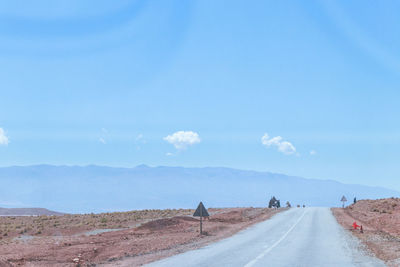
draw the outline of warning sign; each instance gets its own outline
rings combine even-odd
[[[203,233],[202,222],[202,218],[205,217],[209,217],[209,213],[208,212],[204,206],[202,202],[200,202],[195,212],[194,212],[193,216],[198,217],[200,217],[200,235],[204,234]]]
[[[209,216],[208,212],[204,206],[202,202],[200,202],[196,210],[193,215],[193,216],[198,217],[207,217]]]

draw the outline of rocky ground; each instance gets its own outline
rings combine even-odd
[[[339,208],[333,208],[332,211],[338,221],[344,228],[349,230],[356,236],[362,240],[377,257],[385,261],[388,266],[400,266],[400,198],[389,198],[391,199],[367,200],[361,200],[354,204],[343,209]],[[360,233],[360,231],[352,229],[352,224],[355,222],[363,227],[364,233]]]
[[[195,210],[152,210],[99,214],[50,216],[22,217],[0,217],[0,266],[74,266],[117,265],[136,266],[191,249],[203,246],[209,243],[231,235],[252,224],[268,218],[281,210],[254,208],[230,208],[228,209],[209,209],[211,217],[204,221],[203,228],[205,235],[199,236],[199,219],[191,216]]]

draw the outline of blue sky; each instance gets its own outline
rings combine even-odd
[[[398,155],[400,148],[399,100],[400,50],[400,18],[397,14],[400,6],[397,1],[192,1],[95,1],[69,0],[61,1],[40,0],[36,1],[0,1],[0,166],[40,164],[134,166],[139,164],[185,166],[220,166],[277,172],[311,178],[334,179],[343,182],[385,186],[400,190]],[[269,137],[262,142],[262,137],[267,133]]]

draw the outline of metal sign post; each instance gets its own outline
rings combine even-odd
[[[207,211],[202,202],[200,202],[196,210],[193,215],[195,217],[200,217],[200,235],[202,235],[202,217],[209,217],[208,211]]]
[[[202,235],[202,216],[200,216],[200,235]],[[201,213],[202,213],[202,212],[201,211]]]
[[[344,195],[341,199],[341,200],[343,203],[342,207],[343,209],[346,201],[347,203],[347,200],[345,196]]]

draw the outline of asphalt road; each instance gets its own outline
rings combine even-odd
[[[329,208],[293,208],[287,211],[279,213],[270,219],[255,225],[233,236],[202,248],[184,253],[147,265],[152,267],[171,266],[205,266],[233,266],[249,267],[268,266],[305,266],[309,267],[322,266],[385,266],[383,262],[369,255],[364,251],[360,242],[337,223]]]

